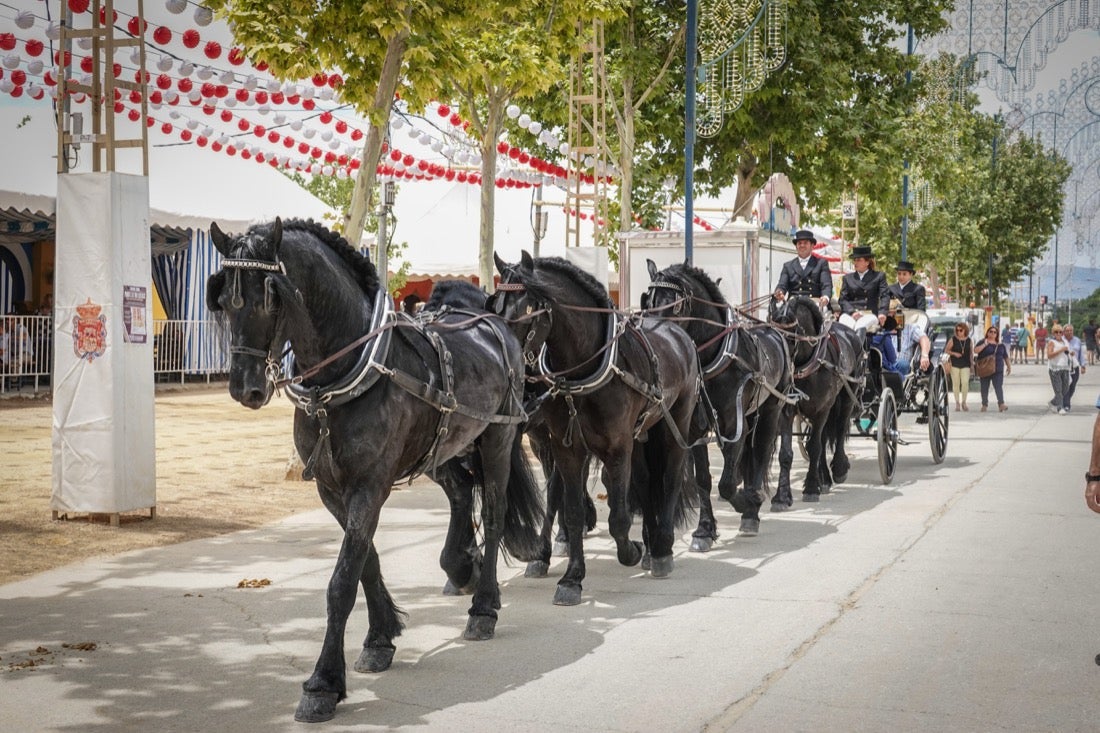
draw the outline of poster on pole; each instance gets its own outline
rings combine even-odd
[[[130,343],[146,343],[148,328],[146,316],[147,296],[147,288],[142,286],[123,285],[123,319],[125,331],[125,342]]]

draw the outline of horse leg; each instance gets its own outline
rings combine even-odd
[[[820,501],[821,485],[821,473],[824,466],[823,455],[824,450],[823,441],[823,436],[825,419],[825,415],[817,415],[811,422],[811,429],[809,439],[807,443],[808,461],[806,476],[803,485],[803,502],[816,502]]]
[[[479,446],[483,476],[482,509],[482,524],[484,535],[484,560],[469,611],[469,617],[463,639],[477,641],[490,639],[494,636],[498,610],[501,606],[499,586],[497,580],[497,562],[504,529],[507,504],[506,492],[510,473],[510,451],[515,428],[492,425],[481,434]]]
[[[630,487],[633,440],[628,438],[611,451],[605,460],[605,468],[608,480],[609,532],[616,543],[618,560],[623,565],[631,567],[637,565],[642,558],[643,544],[629,539],[629,533],[632,522],[632,518],[628,507],[627,498]]]
[[[833,456],[830,464],[830,468],[833,480],[838,484],[846,481],[850,468],[850,462],[846,454],[845,445],[848,434],[849,421],[853,408],[853,400],[845,394],[837,400],[837,414],[833,416],[829,440],[833,448]]]
[[[583,551],[584,493],[586,489],[583,473],[586,463],[583,448],[573,447],[555,446],[555,456],[556,472],[560,474],[562,493],[560,520],[564,522],[568,530],[569,559],[565,573],[558,582],[553,601],[554,605],[577,605],[581,602],[582,586],[586,571]]]
[[[777,429],[780,440],[779,453],[779,464],[780,468],[776,492],[772,500],[771,511],[783,511],[792,506],[793,502],[790,481],[790,471],[793,461],[793,441],[792,437],[793,423],[793,407],[788,405],[781,408]]]
[[[694,483],[697,490],[700,504],[698,525],[692,536],[690,548],[692,552],[708,552],[719,536],[710,496],[712,487],[712,478],[710,472],[708,449],[707,445],[696,445],[691,450],[691,461],[689,465],[693,467]]]
[[[473,491],[476,480],[459,459],[453,459],[439,468],[432,478],[442,487],[450,505],[450,518],[447,536],[438,562],[448,577],[443,590],[443,595],[462,595],[472,592],[477,583],[482,559],[477,547],[475,532],[472,522]]]
[[[767,477],[775,446],[780,407],[774,400],[770,400],[760,407],[755,420],[755,424],[744,457],[744,466],[745,486],[742,492],[750,511],[742,512],[741,533],[751,536],[758,534],[760,525],[759,509],[769,497]]]
[[[562,479],[560,473],[551,461],[543,461],[544,469],[547,465],[554,466],[547,475],[546,494],[546,502],[547,506],[540,535],[540,547],[537,558],[528,563],[525,570],[525,577],[540,578],[547,576],[552,555],[552,543],[551,539],[555,517],[562,517],[561,506],[563,499]]]
[[[651,430],[649,439],[645,445],[647,460],[649,465],[650,501],[644,515],[649,528],[648,539],[651,555],[650,575],[655,578],[669,577],[673,569],[676,512],[684,482],[687,451],[679,447],[666,424],[662,421]]]
[[[392,639],[401,629],[398,612],[382,583],[377,556],[372,543],[383,501],[387,493],[385,489],[374,490],[364,487],[356,491],[348,502],[344,537],[339,555],[327,589],[327,624],[322,649],[312,674],[303,685],[303,693],[294,717],[298,722],[322,722],[334,717],[337,703],[346,697],[346,667],[343,644],[347,621],[356,599],[358,583],[363,582],[371,615],[371,629],[363,652],[383,646],[392,660]],[[371,606],[372,599],[383,606],[376,608]],[[381,611],[384,618],[374,617]]]

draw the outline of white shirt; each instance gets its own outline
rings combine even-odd
[[[799,261],[799,265],[802,269],[806,269],[810,260],[810,258],[803,259],[799,258],[798,263]]]

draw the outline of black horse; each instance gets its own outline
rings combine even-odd
[[[535,400],[549,435],[555,470],[560,473],[564,490],[563,513],[569,541],[569,563],[553,598],[557,605],[579,604],[585,570],[583,547],[585,468],[590,454],[603,462],[608,489],[609,531],[616,543],[619,563],[631,567],[642,561],[642,545],[629,537],[632,503],[641,511],[653,577],[666,577],[672,570],[676,523],[681,518],[687,435],[698,394],[699,374],[693,345],[683,330],[658,319],[626,320],[614,309],[603,284],[562,258],[533,258],[524,251],[520,264],[511,265],[495,257],[502,280],[491,300],[495,311],[506,316],[523,343],[532,378],[545,389]],[[544,546],[540,561],[549,563],[549,547]]]
[[[374,673],[390,667],[404,616],[385,587],[373,539],[383,505],[395,481],[421,471],[437,477],[456,507],[471,507],[472,482],[481,485],[484,561],[471,552],[471,516],[453,517],[442,564],[455,587],[474,589],[465,639],[492,638],[500,602],[496,571],[499,547],[525,561],[535,555],[542,512],[539,494],[524,459],[520,437],[523,366],[521,347],[513,335],[493,314],[444,314],[427,327],[395,311],[371,264],[339,236],[313,222],[274,220],[231,239],[213,223],[210,237],[225,259],[207,284],[207,305],[224,319],[230,338],[229,392],[240,403],[256,410],[268,402],[276,386],[285,386],[296,403],[294,440],[309,477],[315,477],[321,500],[344,530],[344,539],[327,591],[327,633],[313,673],[305,683],[295,718],[309,723],[330,719],[346,693],[344,631],[361,583],[366,599],[370,627],[355,670]],[[293,349],[293,379],[280,380],[278,363],[287,341]],[[473,473],[454,459],[468,456]]]
[[[853,330],[837,322],[825,323],[822,312],[814,300],[801,296],[792,296],[781,302],[772,301],[770,318],[790,341],[796,389],[802,393],[802,399],[783,410],[780,429],[780,473],[776,496],[772,500],[772,511],[781,511],[791,506],[790,470],[793,460],[792,438],[793,422],[796,411],[807,421],[809,433],[805,436],[808,466],[803,488],[803,501],[819,502],[821,493],[827,493],[834,482],[841,483],[846,479],[850,463],[845,451],[850,421],[858,408],[866,364],[862,338]],[[832,461],[826,461],[826,449],[833,449]]]
[[[760,525],[759,508],[771,495],[766,479],[774,452],[782,408],[793,400],[788,396],[792,383],[792,368],[786,340],[780,332],[767,324],[744,325],[708,273],[684,262],[659,271],[653,260],[646,260],[651,283],[641,305],[681,325],[698,347],[707,399],[699,401],[699,411],[713,410],[713,417],[700,427],[706,428],[713,419],[723,458],[723,468],[718,491],[742,516],[739,531],[746,536],[757,535]],[[699,523],[693,534],[691,549],[706,553],[719,536],[710,498],[712,483],[707,445],[693,445],[694,471],[700,499]],[[695,430],[690,439],[696,441],[703,431]]]

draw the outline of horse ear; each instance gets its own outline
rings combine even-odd
[[[216,222],[212,222],[209,231],[210,237],[216,249],[221,253],[223,257],[229,257],[231,250],[231,242],[229,238],[218,226]]]
[[[658,269],[655,263],[652,259],[647,258],[646,262],[647,264],[647,269],[652,282],[657,279]]]
[[[219,301],[220,296],[225,283],[226,271],[220,270],[210,276],[207,281],[206,296],[206,303],[207,309],[211,312],[218,312],[222,310]]]
[[[277,259],[281,243],[283,228],[281,218],[277,216],[273,223],[269,238],[273,248],[274,253]]]
[[[532,257],[526,250],[522,250],[521,255],[521,265],[526,269],[534,271],[535,265]]]
[[[508,264],[494,251],[494,260],[497,270],[503,276],[508,268]]]
[[[721,277],[719,277],[715,282],[715,287],[719,286],[723,278]]]

